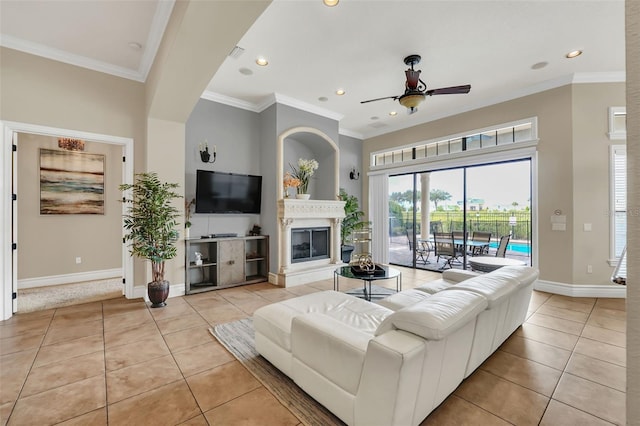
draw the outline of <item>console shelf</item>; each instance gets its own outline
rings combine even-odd
[[[269,246],[269,236],[247,236],[245,237],[204,238],[192,238],[185,241],[185,294],[191,294],[260,282],[267,281],[269,264],[268,258]],[[203,264],[196,265],[196,252],[200,253]]]

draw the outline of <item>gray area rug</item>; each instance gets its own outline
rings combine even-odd
[[[290,379],[265,359],[255,350],[253,322],[251,318],[214,326],[210,331],[215,338],[237,358],[239,362],[245,366],[250,373],[305,425],[310,426],[320,426],[343,425],[345,424],[302,390]]]

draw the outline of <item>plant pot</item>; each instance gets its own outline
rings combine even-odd
[[[351,259],[351,255],[355,248],[353,245],[342,245],[341,248],[341,258],[343,262],[348,264],[349,263]]]
[[[296,198],[298,199],[309,200],[310,198],[310,194],[296,194]]]
[[[165,302],[169,295],[170,285],[169,280],[164,280],[162,281],[155,281],[148,283],[148,297],[152,304],[151,307],[155,308],[167,306]]]

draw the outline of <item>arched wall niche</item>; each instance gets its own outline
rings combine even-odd
[[[309,127],[295,127],[282,132],[278,138],[278,161],[276,177],[277,198],[282,199],[284,195],[283,180],[285,173],[291,170],[291,165],[297,167],[298,158],[315,159],[319,164],[319,168],[315,173],[310,184],[309,189],[312,199],[325,200],[335,200],[339,191],[339,149],[337,143],[325,133],[315,128]]]

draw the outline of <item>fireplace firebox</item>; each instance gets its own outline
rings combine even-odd
[[[295,228],[291,230],[291,262],[296,263],[322,259],[326,259],[330,257],[330,227],[314,227],[312,228]]]

